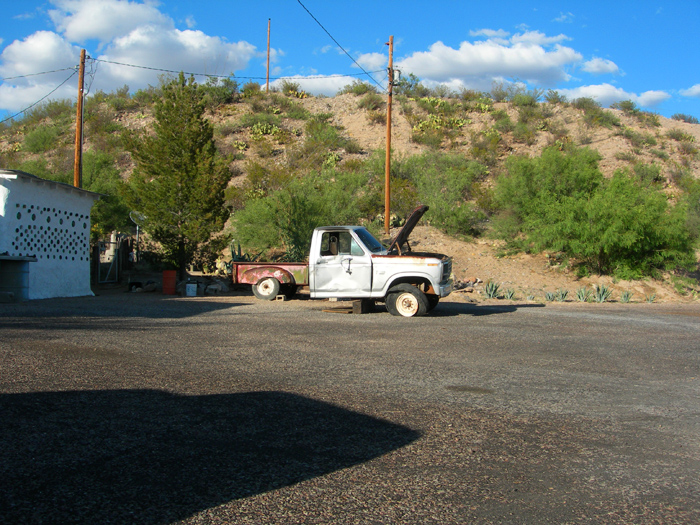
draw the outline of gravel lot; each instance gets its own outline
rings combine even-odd
[[[149,523],[699,523],[700,519],[700,309],[699,305],[544,305],[495,302],[489,304],[441,303],[431,316],[415,319],[394,318],[381,309],[366,316],[324,312],[341,304],[311,301],[259,302],[247,294],[191,298],[112,292],[93,297],[0,304],[0,523]]]

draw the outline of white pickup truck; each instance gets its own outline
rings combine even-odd
[[[384,302],[388,311],[393,315],[408,317],[424,315],[435,307],[441,298],[450,294],[453,286],[451,257],[435,253],[412,252],[408,240],[409,234],[429,207],[420,205],[408,218],[405,225],[387,248],[362,226],[329,226],[317,228],[313,232],[308,263],[260,263],[232,262],[232,280],[234,284],[241,283],[250,284],[257,298],[271,300],[281,294],[292,297],[300,286],[309,286],[311,299],[331,298],[364,299]]]

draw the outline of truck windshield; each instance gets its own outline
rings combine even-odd
[[[360,239],[367,248],[373,253],[377,253],[386,250],[386,248],[368,231],[364,228],[359,228],[354,231]]]

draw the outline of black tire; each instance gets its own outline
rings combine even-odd
[[[406,317],[422,316],[428,312],[428,300],[425,294],[415,286],[408,284],[400,284],[392,288],[391,293],[387,295],[386,301],[387,309],[392,315]]]
[[[385,299],[385,305],[387,310],[391,315],[396,316],[400,315],[396,309],[395,306],[397,294],[389,293]]]
[[[432,311],[438,304],[440,299],[441,298],[437,295],[433,294],[426,294],[426,298],[428,303],[428,312]]]
[[[256,298],[263,300],[274,300],[280,292],[280,283],[277,279],[270,277],[261,279],[251,287]]]

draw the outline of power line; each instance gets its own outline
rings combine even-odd
[[[201,73],[183,71],[137,65],[101,59],[90,59],[96,62],[100,62],[135,68],[157,71],[168,73],[178,74],[182,72],[187,75],[198,76],[202,76],[216,78],[230,78],[232,75],[220,75]],[[308,80],[332,78],[347,77],[357,77],[371,74],[363,69],[363,73],[347,74],[321,75],[313,76],[293,75],[289,76],[271,77],[272,80],[287,79],[301,79]],[[267,77],[247,76],[239,76],[233,75],[233,78],[253,80],[265,80]],[[370,73],[379,73],[384,72],[384,70],[377,70]]]
[[[0,120],[0,124],[12,119],[17,116],[27,111],[41,102],[50,96],[60,88],[72,78],[78,72],[74,70],[72,74],[67,78],[63,82],[42,98],[26,108],[11,116],[1,121]]]
[[[0,81],[15,80],[13,79],[27,78],[32,76],[36,76],[41,75],[53,73],[69,70],[75,70],[75,67],[72,67],[68,68],[64,68],[56,70],[29,74],[11,77],[8,77],[0,79]]]
[[[301,0],[297,0],[299,4],[323,30],[331,39],[364,73],[366,75],[378,86],[384,91],[384,87],[380,84],[354,59],[330,33],[316,18],[304,5]]]

